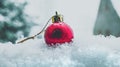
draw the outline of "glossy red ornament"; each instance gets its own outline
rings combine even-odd
[[[73,32],[71,28],[66,24],[63,22],[61,23],[54,23],[52,24],[46,29],[45,34],[45,42],[50,45],[53,45],[58,43],[61,44],[66,42],[70,43],[68,42],[72,42],[73,36]]]
[[[67,43],[65,42],[69,43],[72,42],[73,38],[74,38],[72,29],[71,29],[69,25],[68,25],[62,21],[60,21],[60,17],[58,15],[57,20],[55,20],[57,19],[53,20],[53,24],[52,24],[49,26],[47,28],[45,32],[44,38],[46,43],[48,44],[46,45],[52,46],[53,45]],[[56,18],[56,17],[55,16],[55,18]]]

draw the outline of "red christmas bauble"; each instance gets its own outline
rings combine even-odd
[[[70,43],[71,42],[72,42],[73,37],[74,39],[72,28],[71,30],[70,25],[69,27],[66,23],[62,22],[56,22],[47,27],[46,31],[45,32],[45,36],[44,34],[45,41],[47,44],[47,45],[51,46],[57,44],[62,44],[66,42]]]

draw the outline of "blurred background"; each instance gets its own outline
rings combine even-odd
[[[120,0],[68,0],[0,0],[0,52],[0,58],[1,56],[0,63],[0,67],[52,67],[102,67],[120,67],[120,59],[119,55],[120,47],[120,18],[120,7],[119,9],[120,4]],[[16,41],[18,41],[26,37],[32,36],[41,31],[41,30],[49,19],[54,15],[55,15],[55,11],[58,11],[58,13],[63,15],[64,17],[64,22],[68,24],[73,30],[74,34],[74,40],[72,44],[64,44],[55,49],[47,47],[45,42],[44,41],[44,33],[40,34],[41,35],[33,40],[29,40],[25,42],[20,44],[16,44]],[[53,23],[51,22],[51,20],[49,24]],[[68,46],[71,45],[73,46]]]
[[[96,31],[96,34],[98,30],[94,30],[95,27],[95,29],[100,28],[102,31],[103,29],[103,33],[100,34],[106,35],[104,33],[104,29],[102,27],[106,26],[107,28],[108,24],[111,28],[114,23],[115,24],[113,19],[111,22],[113,24],[109,25],[108,21],[105,21],[110,19],[112,18],[107,18],[106,15],[104,16],[106,20],[101,21],[101,19],[98,23],[98,15],[101,15],[97,12],[100,12],[99,6],[100,4],[100,0],[96,0],[89,1],[83,0],[85,1],[80,0],[72,1],[65,0],[58,1],[60,0],[54,0],[50,1],[46,0],[16,0],[18,1],[12,0],[1,0],[0,2],[1,4],[0,9],[0,42],[4,43],[5,42],[9,42],[15,43],[16,41],[17,40],[21,38],[33,35],[40,31],[50,17],[54,15],[56,10],[57,12],[63,15],[64,15],[64,22],[70,25],[74,31],[75,37],[78,37],[78,33],[80,37],[84,38],[89,36],[93,36],[93,31]],[[106,1],[101,0],[101,1],[106,2],[110,2],[108,3],[102,4],[102,7],[107,7],[105,6],[110,5],[110,8],[115,7],[111,10],[108,10],[108,11],[111,16],[114,15],[114,12],[113,13],[109,12],[109,11],[116,11],[118,15],[117,17],[118,19],[120,11],[119,6],[120,5],[119,0],[111,0],[112,4],[111,5],[110,0],[104,0]],[[103,15],[108,12],[104,9],[101,10],[104,10],[103,13],[102,12]],[[119,27],[115,27],[114,25],[116,31]],[[31,29],[34,30],[34,32],[31,32]],[[117,24],[120,26],[119,23]],[[115,31],[110,31],[113,32]],[[119,22],[118,20],[117,22]],[[95,35],[95,32],[94,33]]]

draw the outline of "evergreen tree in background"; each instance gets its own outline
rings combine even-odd
[[[25,14],[24,9],[27,3],[26,2],[22,3],[16,3],[15,1],[9,0],[0,0],[0,42],[4,43],[6,42],[10,42],[15,43],[19,36],[22,35],[25,37],[29,35],[30,30],[33,25],[33,23],[29,16]]]
[[[120,18],[115,9],[113,5],[111,0],[101,0],[100,4],[97,18],[95,24],[93,33],[95,34],[93,35],[101,35],[108,36],[112,35],[116,37],[120,37]]]

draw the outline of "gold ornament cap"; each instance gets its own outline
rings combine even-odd
[[[62,15],[58,15],[57,11],[56,10],[56,15],[52,16],[52,23],[63,22],[63,16]]]

